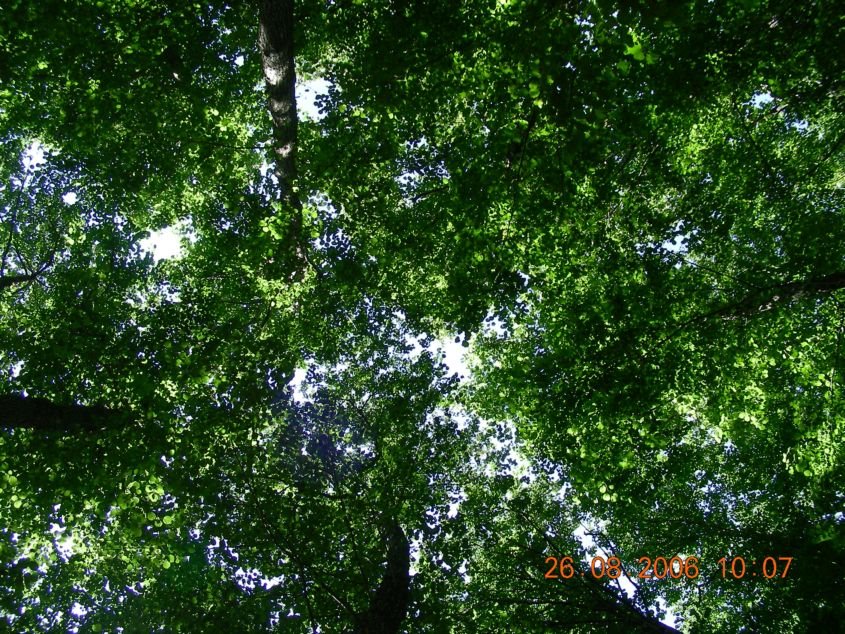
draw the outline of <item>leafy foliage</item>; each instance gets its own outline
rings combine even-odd
[[[843,618],[838,566],[845,557],[843,357],[843,138],[843,20],[836,2],[551,3],[520,0],[397,3],[311,2],[268,0],[253,4],[12,0],[0,10],[0,411],[0,616],[13,631],[650,632],[827,631]],[[635,576],[643,557],[697,556],[702,573],[695,579],[640,580]],[[787,578],[724,578],[717,561],[793,557]],[[585,563],[596,554],[619,557],[631,580],[594,579]],[[440,344],[453,339],[468,349],[472,372],[461,378],[445,365]],[[163,259],[150,252],[149,240],[168,227],[181,231],[181,254]],[[546,557],[571,557],[581,567],[573,579],[544,579]],[[298,87],[320,78],[330,86],[309,115]]]

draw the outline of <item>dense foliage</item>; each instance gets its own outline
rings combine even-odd
[[[148,632],[662,632],[835,632],[845,620],[845,381],[845,216],[845,18],[838,3],[741,0],[679,2],[490,0],[398,2],[257,0],[251,3],[144,0],[7,0],[0,12],[0,620],[9,631]],[[696,578],[638,579],[643,557],[698,557]],[[167,227],[182,233],[182,251],[176,257],[155,258],[147,242]],[[595,555],[621,559],[623,579],[594,578],[587,563]],[[465,348],[472,370],[462,377],[444,363],[443,341]],[[301,88],[318,79],[329,85],[315,112],[303,113]],[[573,579],[545,579],[548,556],[574,558]],[[744,557],[749,572],[739,580],[729,573],[733,557]],[[779,560],[776,578],[766,579],[760,561]]]

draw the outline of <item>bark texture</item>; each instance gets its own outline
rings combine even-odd
[[[267,106],[272,119],[273,131],[274,173],[280,188],[280,198],[284,208],[290,214],[288,242],[294,249],[299,261],[304,256],[301,242],[302,228],[302,206],[296,187],[297,170],[296,165],[298,120],[295,93],[296,80],[294,51],[294,0],[261,0],[259,15],[259,32],[258,41],[268,99]]]

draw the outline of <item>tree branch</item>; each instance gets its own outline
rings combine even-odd
[[[773,285],[759,289],[742,299],[701,314],[686,319],[657,341],[657,345],[661,346],[692,325],[700,323],[717,316],[725,320],[735,320],[741,317],[754,317],[768,311],[777,306],[782,305],[809,295],[826,293],[830,293],[845,288],[845,271],[840,271],[820,277],[796,282],[791,282]]]
[[[11,210],[11,214],[8,238],[3,251],[2,258],[2,262],[0,262],[0,276],[4,275],[6,270],[8,257],[13,244],[14,235],[17,229],[17,215],[23,194],[28,184],[30,178],[27,174],[22,182],[14,205]]]
[[[38,273],[32,273],[34,274],[12,275],[7,275],[0,278],[0,290],[12,287],[16,285],[34,281],[37,279]]]
[[[828,293],[845,288],[845,271],[840,271],[822,277],[805,280],[774,285],[764,288],[759,292],[751,295],[738,302],[719,308],[704,316],[721,316],[727,319],[732,319],[742,316],[753,316],[769,310],[778,305],[790,302],[811,294]]]
[[[0,395],[0,428],[29,428],[41,430],[51,430],[68,431],[77,429],[102,430],[123,417],[124,413],[99,406],[71,405],[57,404],[47,399],[16,394]]]
[[[605,605],[593,607],[600,611],[616,614],[623,621],[640,631],[664,634],[680,634],[677,630],[658,620],[649,613],[643,612],[632,599],[626,596],[624,592],[617,593],[606,585],[589,575],[580,578],[582,582]],[[564,552],[547,533],[544,527],[537,525],[534,519],[517,509],[517,514],[523,519],[526,525],[533,526],[535,530],[549,546],[552,552]]]

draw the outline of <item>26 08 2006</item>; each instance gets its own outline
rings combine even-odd
[[[546,579],[568,579],[578,576],[584,577],[589,574],[596,579],[604,578],[617,579],[623,575],[628,576],[623,567],[621,560],[615,556],[596,556],[591,559],[587,570],[583,571],[578,570],[572,558],[548,556],[545,561],[547,569],[544,575]],[[642,579],[662,579],[666,578],[677,579],[685,578],[694,579],[700,575],[698,557],[685,557],[675,556],[668,559],[664,557],[654,557],[639,557],[640,568],[636,576]]]
[[[608,578],[612,580],[629,575],[623,567],[621,559],[616,556],[594,556],[585,568],[581,570],[571,556],[560,557],[550,556],[545,559],[546,568],[544,578],[549,579],[570,579],[574,577],[585,577],[589,575],[596,579]],[[756,559],[749,559],[738,557],[723,557],[716,562],[720,568],[722,578],[743,579],[743,578],[782,579],[787,577],[793,558],[784,556],[767,556]],[[663,579],[695,579],[699,577],[701,564],[698,557],[673,556],[669,558],[660,556],[655,557],[643,556],[638,559],[639,568],[635,574],[637,578],[646,580]]]

